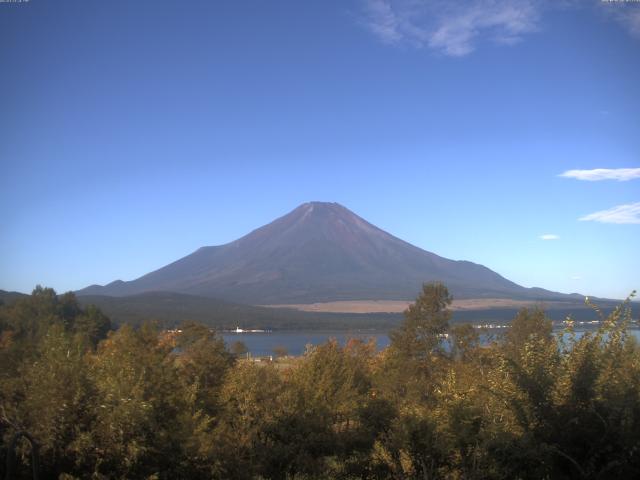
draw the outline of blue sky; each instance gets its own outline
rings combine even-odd
[[[514,0],[426,1],[219,2],[199,1],[32,1],[0,4],[0,289],[28,292],[38,283],[63,291],[121,278],[129,281],[204,246],[227,243],[311,200],[336,201],[398,237],[445,257],[478,262],[525,286],[619,298],[640,286],[640,4],[628,2]]]

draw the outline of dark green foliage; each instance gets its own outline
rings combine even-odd
[[[179,375],[186,387],[191,389],[191,400],[195,407],[209,415],[213,415],[217,412],[218,404],[216,394],[223,385],[226,372],[234,362],[234,357],[225,348],[223,340],[210,329],[202,325],[189,322],[182,326],[182,334],[178,336],[176,343],[179,353],[176,357],[175,364]]]
[[[452,327],[449,332],[449,344],[450,342],[452,356],[457,359],[464,361],[468,360],[472,354],[479,345],[479,335],[477,329],[470,324],[460,324]]]
[[[145,479],[582,479],[633,478],[640,477],[640,346],[627,331],[632,316],[628,302],[605,318],[598,330],[580,336],[569,326],[562,336],[554,337],[549,320],[541,309],[520,310],[507,334],[493,344],[480,346],[476,329],[469,325],[449,325],[449,296],[445,286],[430,283],[406,314],[404,324],[393,334],[391,347],[378,353],[374,345],[353,339],[343,347],[334,341],[309,349],[304,356],[257,363],[240,357],[242,344],[228,350],[219,336],[209,328],[192,322],[183,324],[180,333],[162,330],[152,323],[109,331],[110,321],[95,307],[80,307],[72,294],[57,296],[53,290],[37,287],[32,295],[0,307],[0,479],[3,475],[8,441],[18,430],[28,431],[40,445],[42,478]],[[19,443],[17,451],[21,478],[27,478],[30,449],[26,443]]]
[[[74,331],[83,336],[94,346],[102,339],[106,337],[108,333],[112,328],[110,320],[99,308],[93,305],[89,305],[75,317],[74,324]]]
[[[245,343],[241,341],[234,341],[230,346],[230,351],[234,356],[239,357],[244,355],[248,353],[248,349]]]
[[[281,330],[291,329],[298,330],[302,327],[307,330],[319,330],[352,329],[356,328],[386,330],[395,326],[399,323],[401,315],[384,313],[358,314],[348,314],[300,311],[292,309],[263,307],[232,303],[210,298],[167,292],[151,292],[127,297],[114,297],[95,295],[77,297],[82,304],[95,304],[110,317],[115,324],[129,324],[138,326],[151,319],[157,320],[164,328],[175,328],[184,320],[192,320],[210,327],[220,329],[231,329],[239,326],[243,328],[271,328]]]
[[[447,288],[442,283],[429,283],[423,285],[422,293],[416,300],[404,313],[405,319],[401,326],[390,333],[391,348],[406,359],[424,358],[440,346],[441,336],[447,332],[451,315],[448,306],[453,302]]]
[[[338,330],[371,329],[387,331],[397,327],[403,319],[403,315],[399,313],[346,314],[342,313],[307,312],[290,309],[278,309],[231,303],[211,298],[167,292],[151,292],[125,297],[115,297],[96,295],[81,295],[77,297],[81,305],[96,304],[116,325],[127,324],[139,326],[150,319],[157,320],[164,328],[175,328],[184,320],[192,320],[216,329],[230,329],[239,326],[243,328],[263,328],[268,327],[280,330]],[[492,308],[489,309],[457,311],[452,321],[472,323],[507,323],[519,312],[516,308]],[[578,320],[593,320],[593,311],[586,307],[581,300],[572,300],[565,303],[549,303],[546,310],[547,315],[555,321],[562,321],[569,315]],[[598,302],[610,313],[618,303],[606,302]],[[8,294],[6,304],[12,303],[16,297]]]
[[[0,310],[0,318],[5,327],[5,331],[10,331],[14,340],[23,342],[24,346],[35,345],[40,337],[46,334],[52,325],[59,325],[68,332],[77,333],[89,340],[95,345],[100,339],[105,338],[111,327],[110,320],[95,305],[88,305],[84,308],[79,304],[75,295],[71,292],[58,296],[53,289],[37,286],[30,296],[19,297],[16,301],[4,306]]]

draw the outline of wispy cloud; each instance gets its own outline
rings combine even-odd
[[[575,280],[580,280],[583,278],[579,275],[574,275],[570,277],[572,278],[570,279]]]
[[[599,4],[613,20],[617,21],[632,36],[640,39],[640,6],[635,3],[637,2],[629,2],[601,1]]]
[[[578,220],[583,221],[595,221],[603,223],[626,224],[640,224],[640,202],[638,202],[629,204],[619,205],[606,210],[595,212],[582,217]]]
[[[555,10],[580,9],[584,7],[584,1],[575,0],[376,0],[361,0],[364,5],[363,24],[383,42],[390,44],[407,44],[419,48],[429,48],[450,56],[464,56],[474,51],[479,42],[487,40],[496,44],[511,45],[518,43],[527,34],[537,31],[543,13]],[[606,16],[626,29],[630,35],[640,39],[640,5],[634,2],[592,0],[592,5],[599,5]]]
[[[614,180],[621,181],[627,181],[636,178],[640,178],[640,168],[621,168],[617,169],[603,169],[581,170],[569,170],[559,175],[565,177],[588,181]]]
[[[560,237],[558,235],[554,234],[544,234],[539,236],[539,238],[543,240],[558,240]]]
[[[463,56],[472,52],[479,41],[487,39],[499,44],[511,45],[520,41],[523,35],[536,30],[540,14],[540,2],[535,0],[468,0],[464,2],[458,2],[438,0],[365,0],[365,23],[370,30],[384,42],[392,44],[406,43],[419,48],[428,47],[450,56]]]
[[[403,37],[401,32],[400,21],[397,14],[393,9],[390,3],[384,0],[371,0],[366,2],[366,7],[368,20],[367,24],[371,31],[381,39],[384,43],[395,43],[401,41]]]

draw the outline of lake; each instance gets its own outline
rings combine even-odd
[[[242,341],[247,347],[253,356],[268,356],[273,354],[274,347],[285,347],[289,355],[299,355],[303,354],[308,344],[319,345],[334,337],[342,346],[351,338],[361,339],[365,341],[374,337],[378,350],[388,347],[390,340],[386,332],[338,331],[274,331],[269,333],[234,333],[226,332],[221,335],[228,347],[235,341]],[[640,329],[630,329],[629,331],[640,341]],[[495,331],[494,335],[500,334],[506,330]],[[585,330],[575,332],[580,336]],[[480,337],[486,339],[486,334]]]
[[[253,356],[268,356],[273,354],[274,347],[285,347],[289,355],[300,355],[304,353],[307,345],[319,345],[334,337],[342,346],[351,338],[361,339],[365,341],[372,338],[376,339],[377,348],[382,349],[389,345],[389,336],[383,332],[368,333],[343,331],[276,331],[268,333],[232,333],[226,332],[221,335],[228,347],[235,341],[242,341],[247,347]]]

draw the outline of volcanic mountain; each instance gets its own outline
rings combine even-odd
[[[376,227],[337,203],[312,202],[303,204],[291,212],[233,242],[224,245],[203,247],[185,257],[132,281],[116,281],[104,286],[93,285],[76,293],[80,295],[126,296],[148,292],[175,292],[249,304],[284,304],[321,302],[343,300],[407,300],[415,298],[424,282],[437,280],[445,283],[455,298],[500,298],[541,300],[564,299],[568,296],[536,288],[523,288],[481,265],[467,261],[453,261],[416,247]]]

